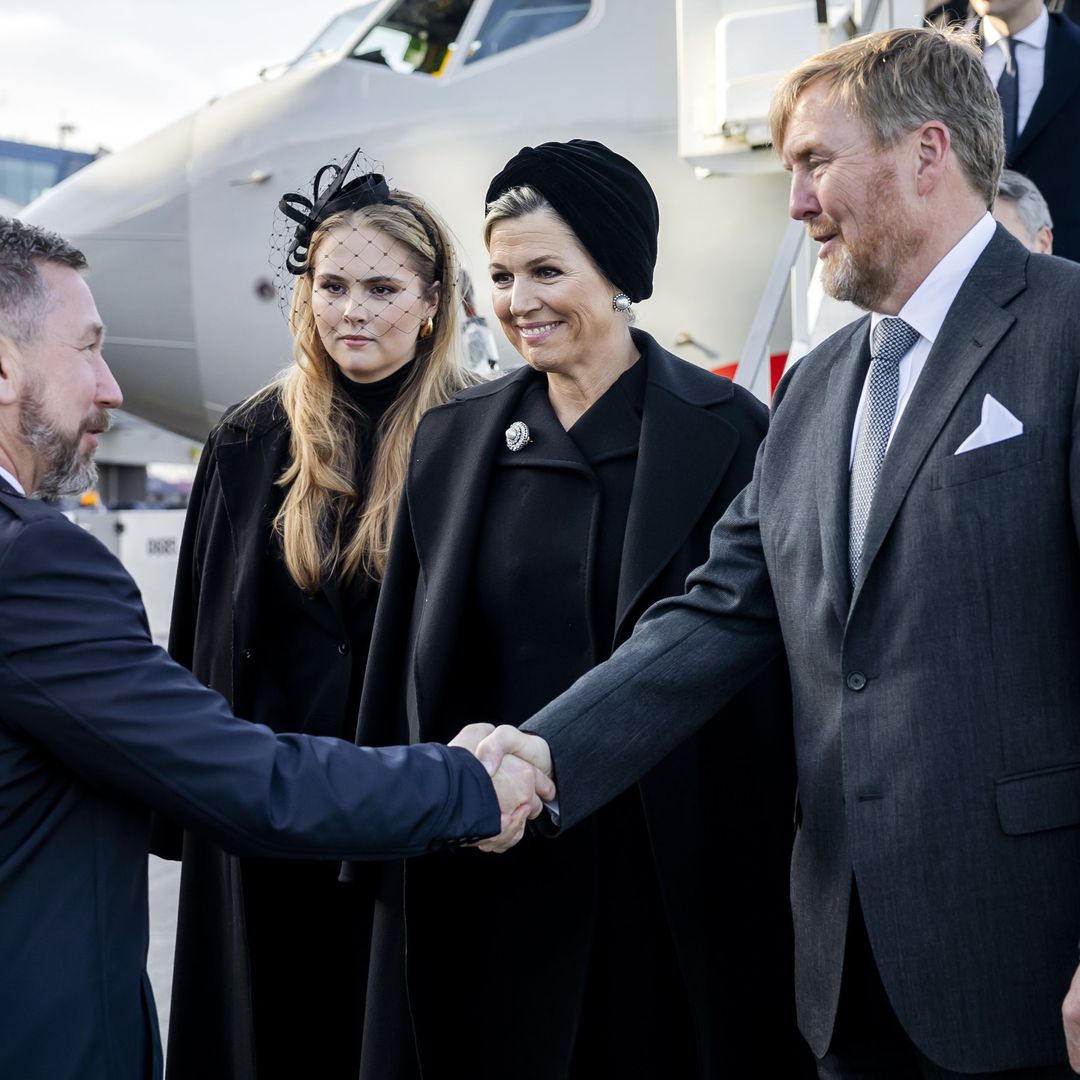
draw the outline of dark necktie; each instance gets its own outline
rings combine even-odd
[[[1017,61],[1017,43],[1009,36],[999,39],[1005,58],[1005,66],[997,85],[1003,115],[1006,162],[1011,161],[1018,135],[1019,83]]]
[[[851,474],[849,506],[849,568],[852,586],[857,582],[865,532],[875,491],[884,461],[898,401],[899,377],[899,363],[919,338],[919,332],[898,317],[885,317],[878,323],[873,336],[871,364],[864,409]]]

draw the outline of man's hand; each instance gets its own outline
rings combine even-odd
[[[521,731],[509,725],[503,725],[493,729],[479,744],[474,752],[484,764],[490,774],[494,774],[501,766],[506,755],[513,755],[527,762],[550,780],[553,776],[553,766],[548,745],[542,738]],[[552,789],[552,796],[542,795],[546,802],[555,796]],[[487,725],[471,725],[477,727]]]
[[[487,723],[474,723],[463,728],[454,739],[449,742],[448,746],[464,748],[477,757],[477,748],[482,741],[496,730],[493,724]]]
[[[550,756],[542,740],[519,732],[514,728],[506,726],[495,729],[489,724],[472,724],[463,729],[449,745],[462,747],[475,754],[484,763],[491,778],[501,810],[501,830],[498,836],[489,838],[476,844],[482,851],[502,853],[521,840],[527,821],[541,814],[544,802],[555,798],[555,788],[550,778]],[[532,762],[532,757],[547,761],[547,768],[536,768]],[[482,756],[481,748],[491,739],[497,740],[487,749],[487,757]],[[499,735],[500,731],[511,733],[519,739]],[[512,747],[520,747],[522,752],[518,755]]]
[[[547,744],[539,737],[526,734],[509,725],[503,725],[491,732],[478,746],[475,752],[487,769],[498,791],[501,785],[518,783],[531,778],[533,785],[533,796],[524,816],[519,815],[505,827],[499,836],[480,842],[478,846],[485,852],[504,852],[519,841],[524,832],[526,820],[534,818],[543,810],[543,802],[550,802],[557,796],[552,778],[553,768]]]
[[[1070,1065],[1074,1072],[1080,1073],[1080,967],[1073,977],[1062,1006],[1063,1023]]]

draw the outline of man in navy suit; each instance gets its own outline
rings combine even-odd
[[[487,728],[464,731],[451,746],[363,749],[339,740],[286,735],[234,720],[225,703],[152,643],[138,590],[123,568],[95,539],[33,495],[58,496],[83,490],[94,478],[93,451],[122,395],[100,352],[104,329],[81,271],[86,265],[81,253],[53,234],[0,217],[0,651],[0,1077],[9,1080],[149,1080],[162,1074],[155,1008],[145,970],[148,941],[147,858],[151,809],[247,855],[355,858],[413,855],[457,841],[520,834],[527,814],[540,811],[530,770],[493,779],[467,750]]]
[[[1043,0],[971,0],[971,11],[980,18],[975,24],[982,42],[987,72],[1000,93],[1005,115],[1006,167],[1030,177],[1045,197],[1054,220],[1054,254],[1080,262],[1080,201],[1075,197],[1080,176],[1080,28],[1067,15],[1048,9]]]

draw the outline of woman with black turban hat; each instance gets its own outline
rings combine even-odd
[[[686,575],[706,558],[710,527],[749,479],[768,411],[744,390],[665,351],[647,334],[631,327],[630,305],[652,295],[659,214],[650,184],[633,164],[599,143],[576,140],[524,148],[488,189],[486,227],[495,314],[527,364],[501,380],[465,391],[424,418],[418,429],[380,605],[361,709],[360,740],[444,739],[474,719],[519,724],[621,644],[650,603],[682,591]],[[778,666],[761,675],[718,719],[592,820],[553,843],[530,836],[503,857],[464,850],[386,869],[377,910],[362,1076],[374,1080],[422,1074],[425,1080],[747,1077],[812,1073],[794,1026],[787,878],[792,835],[793,773],[786,673]]]

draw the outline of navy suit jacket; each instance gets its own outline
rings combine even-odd
[[[1077,193],[1080,182],[1080,28],[1068,18],[1051,12],[1045,59],[1044,84],[1006,165],[1029,177],[1040,189],[1049,206],[1054,225],[1054,254],[1080,262],[1080,198]]]
[[[147,868],[150,810],[210,835],[231,850],[254,855],[354,858],[414,855],[454,840],[493,834],[500,824],[497,803],[485,771],[466,751],[436,745],[383,749],[358,748],[341,740],[274,734],[266,727],[237,722],[220,695],[204,687],[151,641],[138,589],[119,563],[96,539],[41,502],[21,498],[0,482],[0,1075],[12,1080],[141,1080],[162,1074],[154,1001],[144,969],[148,943]]]

